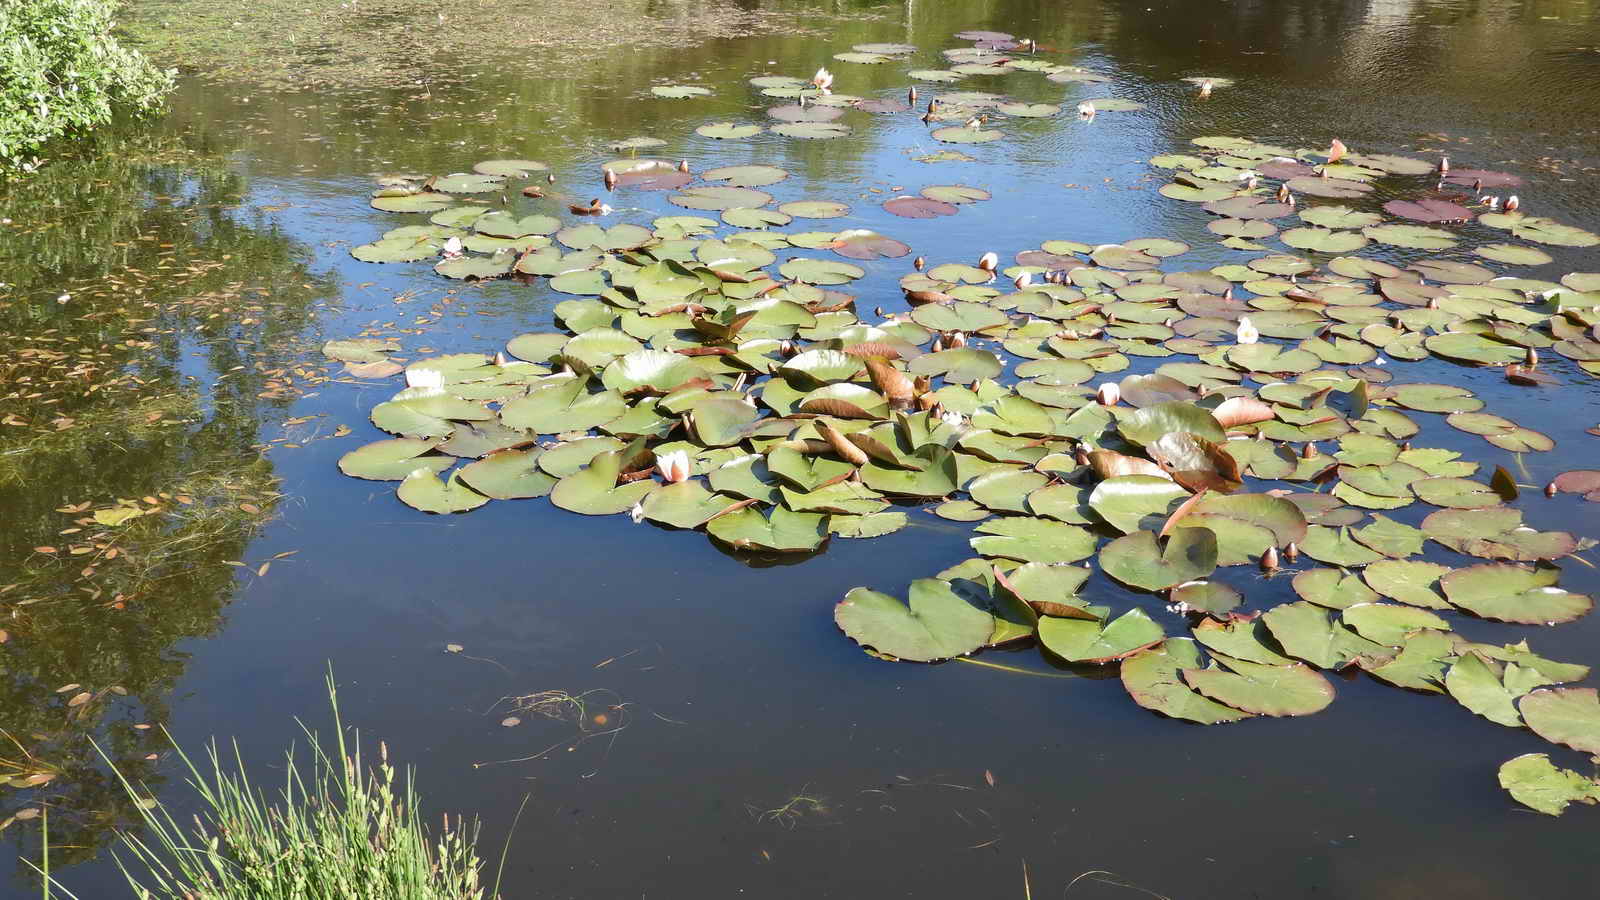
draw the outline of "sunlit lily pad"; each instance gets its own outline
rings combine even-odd
[[[1556,768],[1545,753],[1528,753],[1509,760],[1499,768],[1498,783],[1523,805],[1548,815],[1559,816],[1569,804],[1576,802],[1592,805],[1600,801],[1600,783],[1577,772]]]
[[[1217,562],[1217,537],[1210,529],[1196,527],[1175,529],[1162,547],[1154,533],[1147,531],[1137,531],[1114,540],[1100,550],[1100,563],[1107,574],[1130,586],[1153,591],[1165,590],[1182,583],[1206,577],[1215,570]]]
[[[837,122],[786,122],[770,128],[772,132],[790,137],[806,139],[827,139],[845,136],[851,132],[851,127]]]
[[[1002,132],[992,129],[987,129],[980,127],[956,126],[948,126],[932,130],[931,135],[935,140],[949,143],[964,144],[971,144],[984,143],[999,140],[1004,137]]]
[[[685,99],[700,96],[707,96],[712,93],[710,89],[696,86],[680,85],[670,85],[662,86],[658,85],[651,88],[651,93],[659,97],[671,99]]]
[[[419,468],[429,468],[436,474],[450,467],[455,462],[452,457],[442,455],[423,456],[436,448],[438,441],[413,438],[397,438],[371,443],[343,455],[337,464],[344,474],[363,479],[393,481],[403,480]]]
[[[1196,692],[1184,681],[1181,672],[1199,667],[1200,655],[1192,640],[1171,637],[1159,645],[1134,654],[1123,661],[1119,674],[1124,686],[1136,703],[1142,707],[1175,718],[1206,724],[1226,723],[1246,718],[1251,714],[1217,703]]]
[[[1600,755],[1600,696],[1594,688],[1558,688],[1531,692],[1520,700],[1519,708],[1529,727],[1536,733],[1548,740],[1591,754]]]
[[[1265,665],[1230,659],[1225,661],[1226,669],[1215,666],[1203,669],[1189,669],[1182,671],[1185,681],[1202,694],[1214,700],[1244,711],[1268,716],[1292,716],[1307,715],[1321,710],[1333,701],[1334,689],[1324,676],[1301,663],[1284,666]]]
[[[1452,604],[1482,617],[1516,623],[1549,625],[1573,621],[1588,613],[1593,604],[1588,596],[1568,592],[1554,586],[1559,576],[1559,570],[1547,566],[1533,567],[1500,563],[1490,563],[1458,569],[1442,577],[1440,583],[1446,597]]]
[[[452,473],[447,481],[442,481],[433,468],[424,466],[416,469],[401,482],[397,492],[400,499],[408,505],[423,512],[446,514],[470,511],[489,502],[489,498],[471,489],[460,481],[459,472]]]
[[[842,631],[858,643],[888,657],[906,661],[929,662],[965,655],[985,645],[993,629],[993,616],[975,607],[953,590],[949,582],[924,577],[910,584],[908,602],[865,588],[852,589],[835,608],[835,621]]]
[[[1103,663],[1117,660],[1152,646],[1166,639],[1161,627],[1141,609],[1135,608],[1107,623],[1075,618],[1041,617],[1038,626],[1039,641],[1051,652],[1069,662],[1086,663]]]
[[[1451,232],[1425,226],[1392,224],[1372,226],[1363,229],[1363,235],[1375,241],[1394,246],[1415,249],[1440,250],[1447,249],[1456,246],[1456,240]]]

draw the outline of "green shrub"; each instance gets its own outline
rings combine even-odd
[[[0,171],[32,168],[39,148],[52,139],[79,134],[109,121],[119,109],[141,114],[156,110],[173,83],[173,72],[156,69],[141,53],[121,46],[111,34],[115,0],[0,0]]]

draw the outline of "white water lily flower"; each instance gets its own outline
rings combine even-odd
[[[644,518],[644,511],[642,505],[642,501],[638,501],[632,506],[629,513],[631,519],[634,524],[638,524],[642,522]]]
[[[437,369],[412,367],[406,370],[406,378],[407,386],[413,388],[442,389],[444,382],[443,372]]]
[[[1236,332],[1236,339],[1239,344],[1252,344],[1258,342],[1260,335],[1259,330],[1251,323],[1248,317],[1241,317]]]
[[[1120,401],[1120,386],[1114,382],[1104,382],[1097,387],[1096,394],[1097,401],[1103,406],[1116,406]]]
[[[983,271],[993,272],[997,267],[999,261],[998,256],[995,252],[990,251],[983,254],[978,263],[978,268],[985,270]]]
[[[950,427],[959,429],[965,427],[965,419],[960,413],[953,410],[945,410],[940,417],[941,421]]]
[[[824,67],[818,69],[812,80],[813,85],[825,91],[832,87],[834,76]]]
[[[1096,107],[1092,101],[1086,100],[1079,103],[1077,108],[1080,118],[1087,119],[1093,118],[1096,113]]]
[[[1013,279],[1014,286],[1019,290],[1023,289],[1032,284],[1032,273],[1025,270]]]
[[[678,450],[656,456],[656,466],[658,471],[667,483],[678,483],[686,480],[691,476],[689,459],[686,451]]]
[[[459,258],[463,255],[464,249],[463,242],[459,236],[452,236],[446,242],[443,247],[441,254],[444,258],[449,259]]]

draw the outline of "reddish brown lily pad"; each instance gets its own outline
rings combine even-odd
[[[1404,218],[1425,222],[1463,222],[1472,220],[1475,215],[1471,210],[1452,202],[1439,199],[1423,199],[1418,201],[1394,200],[1385,203],[1383,207],[1387,212]]]
[[[958,212],[958,207],[952,204],[922,197],[900,196],[884,202],[883,207],[887,212],[900,217],[925,219],[953,215]]]

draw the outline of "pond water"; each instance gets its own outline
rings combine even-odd
[[[648,134],[696,168],[762,162],[791,172],[771,193],[849,203],[848,218],[779,229],[863,227],[891,234],[934,263],[1012,254],[1055,238],[1092,244],[1162,236],[1194,245],[1167,268],[1202,269],[1253,257],[1218,245],[1199,206],[1157,196],[1167,177],[1147,161],[1206,135],[1414,156],[1521,174],[1524,207],[1580,228],[1600,228],[1600,13],[1587,1],[1174,2],[774,4],[801,33],[762,33],[683,46],[609,47],[549,70],[532,54],[444,60],[426,84],[285,91],[187,73],[166,119],[0,192],[0,374],[0,456],[0,727],[57,776],[41,787],[0,795],[0,818],[46,801],[60,879],[84,898],[122,895],[106,850],[132,814],[84,738],[181,805],[186,796],[158,724],[191,749],[212,735],[235,739],[260,776],[279,771],[295,718],[326,723],[325,673],[331,661],[345,721],[416,769],[429,808],[481,815],[493,857],[527,793],[506,869],[506,897],[867,896],[1129,896],[1324,898],[1573,896],[1594,879],[1595,810],[1545,818],[1515,804],[1494,780],[1500,762],[1531,751],[1586,772],[1584,755],[1478,718],[1448,698],[1402,691],[1352,670],[1334,678],[1338,700],[1318,715],[1199,728],[1134,706],[1110,667],[1053,666],[1033,647],[978,656],[1023,670],[880,662],[838,632],[832,606],[859,584],[891,593],[969,557],[970,527],[911,509],[911,526],[877,540],[834,540],[814,556],[735,555],[701,535],[560,511],[545,500],[498,501],[464,516],[426,516],[398,502],[390,484],[341,476],[338,457],[383,435],[367,419],[397,381],[349,379],[317,350],[329,338],[395,337],[406,354],[496,350],[518,333],[559,331],[547,282],[448,282],[423,263],[364,265],[348,251],[412,220],[367,206],[376,173],[466,171],[479,159],[533,158],[553,167],[551,196],[586,202],[614,140]],[[970,77],[959,87],[1065,106],[1060,116],[995,123],[1006,139],[962,149],[976,161],[925,163],[914,158],[942,149],[915,114],[845,113],[853,132],[841,139],[717,141],[693,133],[705,122],[768,122],[750,77],[834,68],[839,92],[901,98],[908,68],[938,68],[964,28],[1036,37],[1042,58],[1106,74],[1108,84],[1053,83],[1034,73]],[[1600,380],[1547,352],[1558,386],[1533,389],[1438,359],[1393,364],[1402,381],[1454,383],[1557,444],[1552,452],[1511,454],[1422,413],[1418,445],[1450,448],[1540,487],[1561,471],[1594,466]],[[1476,641],[1528,642],[1551,659],[1600,665],[1595,618],[1546,629],[1451,616],[1454,629]],[[883,198],[931,184],[972,184],[994,195],[945,219],[901,219],[882,211]],[[1528,489],[1519,505],[1535,527],[1600,537],[1596,506]],[[584,696],[603,722],[538,717],[504,728],[505,698],[557,690]],[[909,258],[863,261],[857,310],[901,310]],[[1260,610],[1294,598],[1288,580],[1241,566],[1219,574]],[[662,193],[621,190],[606,225],[680,213]],[[76,520],[122,497],[152,511],[91,542]],[[1600,269],[1596,250],[1549,247],[1554,263],[1514,270],[1534,279]],[[912,61],[856,66],[830,57],[864,41],[916,45]],[[1121,612],[1141,597],[1096,573],[1085,594]],[[1080,121],[1071,110],[1081,98],[1116,95],[1144,105]],[[1566,558],[1560,585],[1593,596],[1600,571]],[[5,830],[17,855],[38,858],[34,819]],[[650,95],[655,84],[701,84],[713,95],[676,101]],[[0,895],[27,896],[38,888],[20,861]],[[1186,618],[1144,602],[1169,634],[1186,634]],[[1234,80],[1200,101],[1188,75]],[[1425,558],[1456,566],[1480,562],[1430,545]]]

